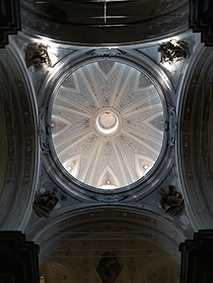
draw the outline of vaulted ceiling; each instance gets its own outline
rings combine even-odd
[[[22,25],[29,33],[32,32],[36,34],[49,37],[58,40],[62,40],[82,44],[120,44],[136,42],[140,42],[145,40],[149,40],[176,32],[180,33],[188,27],[188,1],[186,0],[128,0],[110,0],[105,1],[99,0],[90,0],[70,1],[66,0],[62,1],[57,0],[53,1],[39,0],[21,0],[22,12]]]

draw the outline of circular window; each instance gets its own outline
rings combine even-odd
[[[113,189],[123,187],[131,184],[143,177],[154,165],[159,155],[162,146],[164,127],[164,121],[162,104],[157,90],[146,74],[139,71],[134,68],[127,65],[109,60],[105,60],[98,62],[89,64],[80,68],[68,76],[60,86],[56,95],[53,106],[51,122],[53,144],[59,160],[69,174],[84,183],[97,188],[106,189]]]

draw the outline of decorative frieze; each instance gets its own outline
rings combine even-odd
[[[185,168],[186,175],[187,179],[192,179],[193,174],[192,173],[191,155],[190,150],[190,135],[188,134],[184,134],[182,135],[183,145],[183,152]]]
[[[29,104],[26,95],[25,87],[22,81],[17,81],[17,84],[19,95],[21,99],[24,118],[23,116],[24,127],[23,132],[24,132],[25,142],[25,161],[24,180],[24,184],[26,184],[30,182],[31,174],[32,163],[34,147],[34,140],[33,123],[32,118],[30,112]]]
[[[39,123],[38,134],[40,137],[40,146],[43,154],[48,154],[50,153],[49,140],[49,136],[51,133],[51,128],[47,121],[48,117],[48,107],[44,107],[39,109]]]
[[[168,104],[167,107],[167,112],[168,118],[166,122],[165,123],[165,129],[167,133],[167,145],[169,148],[175,146],[175,138],[177,129],[176,118],[176,111],[175,107],[172,106]]]
[[[116,203],[127,198],[127,196],[125,195],[118,195],[113,193],[112,191],[108,190],[103,194],[98,195],[94,195],[90,196],[90,198],[95,200],[99,202],[110,203]]]
[[[82,214],[71,217],[63,221],[63,226],[64,226],[82,221],[86,220],[91,221],[91,219],[93,219],[98,218],[96,219],[105,218],[114,219],[119,218],[128,219],[132,219],[136,221],[145,222],[146,224],[153,225],[157,225],[157,220],[148,216],[146,216],[131,212],[120,210],[116,210],[112,209],[108,209],[110,208],[99,211],[95,211]],[[145,238],[151,238],[155,237],[155,236],[147,232],[142,232],[139,234]],[[124,231],[131,231],[131,229],[126,227],[118,227],[112,230],[117,230],[122,231],[119,229],[124,229]],[[101,231],[105,231],[105,225],[101,230]]]
[[[127,53],[126,52],[126,51],[120,49],[114,48],[98,48],[87,52],[87,56],[88,55],[95,57],[95,56],[100,57],[108,57],[108,58],[116,56],[121,56]]]
[[[213,87],[212,84],[212,80],[207,91],[204,101],[204,102],[202,114],[202,132],[200,133],[201,135],[201,151],[202,157],[203,169],[205,177],[207,180],[211,179],[211,175],[212,175],[211,171],[209,155],[209,144],[210,134],[210,129],[209,125],[210,121],[209,117],[210,117],[212,94]]]
[[[189,87],[187,96],[185,106],[184,116],[184,120],[189,120],[190,122],[191,116],[192,105],[196,89],[198,78],[199,77],[193,77],[191,80]]]

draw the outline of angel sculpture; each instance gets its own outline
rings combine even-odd
[[[169,190],[170,191],[166,192],[161,188],[159,186],[158,191],[161,195],[160,202],[160,203],[165,212],[171,215],[176,215],[181,213],[185,205],[184,204],[184,200],[181,194],[174,189],[176,188],[172,185],[169,185]]]
[[[25,59],[27,67],[28,68],[32,66],[34,66],[36,71],[40,70],[43,66],[51,67],[51,62],[47,51],[47,47],[44,46],[44,45],[36,43],[32,43],[28,45],[26,52]]]

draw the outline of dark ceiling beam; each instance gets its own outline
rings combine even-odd
[[[0,0],[0,48],[4,48],[7,43],[8,45],[8,35],[15,34],[17,34],[18,30],[21,30],[20,8],[19,1],[19,0]]]
[[[200,32],[201,34],[201,38],[202,42],[204,42],[206,46],[213,46],[213,1],[205,0],[190,0],[190,4],[189,23],[189,28],[193,28],[193,32]]]

